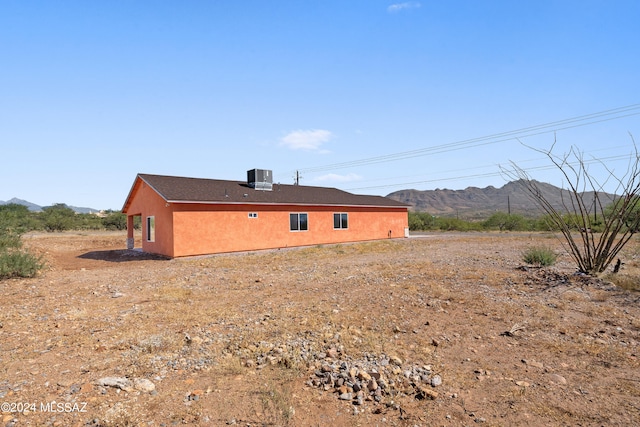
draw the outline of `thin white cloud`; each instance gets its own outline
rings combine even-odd
[[[320,149],[321,145],[329,141],[333,138],[333,134],[329,130],[315,129],[309,130],[297,130],[290,132],[282,138],[280,144],[294,150],[303,150],[314,151]]]
[[[421,3],[416,1],[409,1],[411,2],[406,2],[393,4],[387,7],[388,12],[393,13],[399,12],[403,10],[412,9],[416,9],[421,7]]]
[[[341,183],[357,181],[361,180],[362,176],[354,173],[350,173],[345,175],[336,174],[330,173],[332,174],[327,174],[314,179],[314,181],[326,183],[329,182]]]

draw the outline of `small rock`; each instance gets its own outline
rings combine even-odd
[[[441,385],[442,384],[442,380],[441,376],[437,375],[435,375],[431,378],[430,383],[432,387],[437,387]]]
[[[150,393],[154,391],[155,389],[155,384],[151,381],[147,379],[141,378],[135,378],[133,381],[133,385],[136,390],[144,392],[148,392]]]
[[[337,389],[337,391],[340,395],[348,393],[348,386],[344,385],[340,385]]]
[[[402,359],[396,356],[392,356],[388,359],[390,359],[390,362],[398,366],[401,366],[402,364]]]
[[[360,371],[358,374],[358,378],[363,381],[368,381],[371,379],[371,375],[369,374],[365,371]]]
[[[434,400],[438,397],[438,393],[437,392],[425,387],[424,387],[419,386],[418,389],[417,398]]]
[[[526,364],[527,365],[542,369],[545,366],[540,362],[538,362],[534,360],[530,360],[522,359],[522,362]]]
[[[568,384],[567,383],[567,381],[563,376],[556,374],[551,374],[549,377],[551,381],[557,384],[564,385]]]
[[[132,382],[128,379],[123,377],[105,377],[96,381],[96,385],[107,387],[113,387],[128,392],[133,390],[133,386]]]
[[[353,399],[353,394],[351,393],[341,393],[339,397],[340,400],[346,400],[348,401]]]

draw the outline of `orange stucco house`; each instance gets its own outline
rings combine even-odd
[[[142,217],[142,251],[172,257],[179,257],[218,253],[361,241],[408,236],[408,205],[380,196],[357,195],[333,188],[293,185],[273,184],[271,170],[249,170],[247,182],[141,174],[137,175],[122,210],[127,216],[127,247],[132,250],[134,243],[134,216]]]

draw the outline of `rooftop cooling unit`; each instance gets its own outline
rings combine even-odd
[[[268,191],[272,191],[273,187],[273,178],[271,170],[257,169],[254,169],[247,171],[247,180],[249,187],[253,188],[256,190]]]

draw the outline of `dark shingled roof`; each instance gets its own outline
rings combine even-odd
[[[138,174],[138,178],[144,181],[169,203],[231,203],[316,205],[351,206],[371,206],[380,207],[407,208],[408,205],[385,197],[368,195],[357,195],[333,188],[296,185],[274,184],[272,191],[256,190],[248,186],[247,182],[169,176],[145,174]],[[124,212],[129,202],[130,194],[125,203]]]

